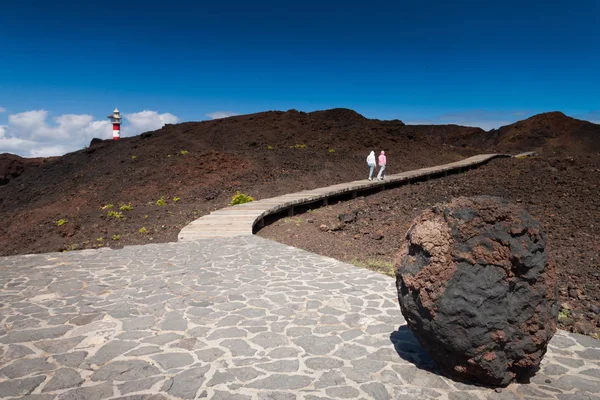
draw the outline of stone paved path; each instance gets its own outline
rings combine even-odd
[[[271,400],[368,399],[556,399],[567,400],[600,399],[600,343],[587,337],[560,332],[553,339],[542,369],[529,385],[512,385],[500,392],[454,382],[435,373],[431,362],[404,324],[395,296],[393,279],[331,259],[252,236],[240,238],[210,239],[200,241],[127,247],[121,250],[93,250],[0,258],[0,397],[42,400],[109,399],[149,400],[202,398]]]

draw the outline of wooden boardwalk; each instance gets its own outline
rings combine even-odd
[[[317,205],[327,205],[329,199],[344,196],[355,198],[362,192],[371,192],[375,190],[383,190],[387,187],[395,187],[418,180],[424,180],[464,171],[484,164],[495,158],[512,156],[504,154],[482,154],[452,163],[389,175],[382,181],[359,180],[311,190],[307,190],[299,192],[228,207],[215,211],[192,222],[181,230],[178,237],[178,241],[190,241],[207,238],[233,237],[238,236],[252,235],[256,224],[262,225],[266,216],[287,211],[287,215],[293,215],[295,207],[308,204]],[[524,153],[514,157],[533,155]]]

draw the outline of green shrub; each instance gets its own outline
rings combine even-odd
[[[132,160],[134,160],[138,157],[134,155],[133,155],[131,156]]]
[[[120,235],[113,235],[113,240],[116,241],[120,240]]]
[[[144,227],[143,227],[139,229],[139,232],[143,234],[147,233],[147,229]]]
[[[181,200],[179,197],[174,197],[173,200],[173,202],[177,202]]]
[[[268,150],[273,150],[273,146],[269,145],[267,147]]]
[[[156,205],[159,206],[166,206],[167,203],[166,202],[164,198],[164,196],[160,196],[162,197],[160,199],[156,201]]]
[[[244,204],[245,203],[252,202],[254,199],[250,196],[240,192],[241,191],[237,191],[235,195],[232,198],[230,205]]]
[[[105,206],[101,207],[102,210],[111,209],[114,207],[113,204],[106,204]]]
[[[72,244],[65,246],[62,252],[74,251],[80,248],[79,244],[75,243],[76,244]]]
[[[180,153],[181,155],[185,155],[189,153],[189,151],[185,150],[181,150]]]
[[[107,214],[108,217],[111,217],[117,219],[123,219],[124,217],[122,213],[122,212],[113,211],[109,211]]]
[[[65,219],[61,219],[57,221],[57,226],[59,226],[59,227],[67,223],[68,221]]]
[[[124,205],[122,205],[120,206],[120,210],[123,211],[131,211],[133,209],[130,202],[129,204],[128,204]]]
[[[563,309],[561,309],[558,315],[558,320],[561,321],[569,317],[569,310]]]
[[[330,153],[335,153],[335,150],[334,149],[330,149],[329,152]]]

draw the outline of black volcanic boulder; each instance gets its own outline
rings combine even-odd
[[[513,380],[526,381],[537,369],[547,349],[547,344],[555,332],[558,311],[557,298],[557,280],[554,261],[546,249],[546,236],[541,227],[528,213],[500,198],[483,196],[472,198],[457,198],[449,203],[435,206],[416,218],[398,255],[396,266],[396,284],[402,313],[419,341],[446,374],[464,380],[475,381],[491,386],[504,386]]]

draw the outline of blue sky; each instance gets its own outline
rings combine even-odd
[[[121,1],[117,2],[19,1],[3,3],[0,19],[0,111],[0,153],[3,149],[1,137],[13,139],[3,150],[30,146],[57,131],[61,115],[91,116],[84,139],[106,126],[88,127],[92,122],[102,120],[116,105],[127,115],[131,115],[129,134],[154,125],[145,120],[137,127],[134,120],[146,115],[157,124],[167,121],[203,120],[219,114],[295,109],[307,111],[338,107],[351,108],[370,118],[400,119],[406,122],[448,123],[452,122],[488,128],[515,121],[539,112],[558,110],[580,118],[600,121],[600,2],[594,0],[566,1],[485,1],[370,2],[306,1],[293,3],[280,1],[178,2]],[[38,125],[26,132],[24,120],[32,115]],[[44,110],[46,114],[29,114],[11,119],[11,115]],[[45,155],[49,153],[28,151],[27,155]],[[78,134],[70,127],[65,136]],[[62,126],[71,122],[63,117]]]

